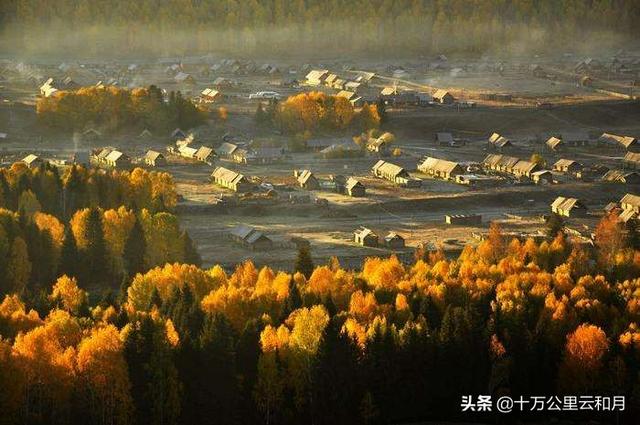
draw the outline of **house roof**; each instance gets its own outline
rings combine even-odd
[[[615,143],[620,144],[626,148],[628,148],[633,145],[637,144],[637,139],[633,137],[629,136],[624,136],[616,135],[608,133],[604,133],[600,136],[599,140],[604,142]]]
[[[182,155],[186,156],[191,157],[195,156],[197,149],[189,146],[187,145],[183,145],[178,148],[178,150]]]
[[[397,94],[397,89],[394,87],[385,87],[381,90],[380,94],[383,96],[391,96]]]
[[[448,95],[451,96],[450,92],[446,90],[442,89],[440,89],[436,91],[433,96],[434,99],[441,99]]]
[[[536,168],[540,166],[539,165],[530,161],[520,160],[513,166],[513,170],[514,172],[518,172],[524,174],[529,174],[536,170]]]
[[[40,159],[37,155],[33,154],[30,154],[25,157],[22,161],[27,164],[31,164],[36,161],[40,160]]]
[[[505,155],[495,154],[489,154],[483,161],[483,165],[490,167],[508,167],[506,168],[513,167],[519,160],[520,162],[519,158],[509,156]]]
[[[202,96],[207,97],[211,97],[213,98],[219,95],[220,93],[219,91],[214,89],[209,88],[205,88],[201,93]]]
[[[554,168],[563,168],[568,167],[575,164],[580,165],[582,165],[581,164],[574,160],[566,159],[560,159],[554,164]]]
[[[387,162],[383,160],[380,160],[371,168],[375,171],[379,171],[389,175],[397,176],[398,175],[405,172],[403,168],[397,165]]]
[[[554,149],[564,143],[563,142],[561,139],[560,139],[556,137],[550,137],[546,142],[546,144],[549,148]]]
[[[209,147],[204,146],[200,146],[197,150],[194,156],[197,158],[201,160],[205,160],[206,159],[213,153],[213,149]]]
[[[149,150],[145,155],[145,159],[151,160],[154,161],[158,159],[159,158],[163,157],[163,154],[159,152],[153,150]]]
[[[493,145],[497,147],[503,147],[512,144],[510,140],[505,137],[504,137],[497,133],[493,133],[489,139],[489,142]]]
[[[312,70],[306,75],[306,79],[310,81],[319,81],[328,74],[329,70]]]
[[[365,227],[361,227],[354,231],[354,234],[360,236],[358,237],[363,238],[369,236],[378,237],[377,234],[370,229]]]
[[[121,159],[125,159],[128,157],[123,153],[121,152],[116,150],[112,150],[105,158],[107,161],[116,162]]]
[[[552,209],[558,209],[566,211],[570,211],[574,208],[585,208],[584,204],[576,198],[568,198],[560,196],[555,199],[551,205]]]
[[[247,237],[253,232],[256,230],[252,227],[242,224],[240,224],[233,228],[230,232],[231,234],[244,240]]]
[[[300,184],[304,184],[308,182],[310,179],[315,178],[310,170],[301,170],[303,171],[299,174],[297,179]]]
[[[460,166],[458,163],[442,159],[435,158],[431,157],[425,157],[422,163],[417,166],[421,170],[431,170],[433,171],[450,173],[456,168]]]
[[[340,97],[344,98],[348,100],[352,100],[355,97],[357,97],[355,93],[350,91],[345,90],[341,90],[343,91],[338,92],[336,96],[336,97]]]
[[[640,196],[628,193],[621,199],[620,204],[624,204],[623,203],[632,205],[636,207],[640,207]]]
[[[226,142],[224,142],[215,150],[221,155],[230,155],[234,153],[238,148],[238,146],[234,144]]]
[[[174,78],[177,82],[183,82],[193,78],[191,75],[183,72],[179,72]]]
[[[621,170],[613,169],[615,170],[609,170],[602,178],[603,181],[618,182],[625,182],[629,177],[638,176],[638,173],[632,172],[628,172]]]
[[[356,186],[360,186],[364,187],[364,186],[360,181],[353,177],[349,177],[346,182],[345,184],[345,188],[348,190],[350,190],[356,187]]]
[[[586,141],[590,139],[589,134],[585,131],[573,131],[569,132],[561,132],[560,134],[562,141],[569,142]]]
[[[212,176],[213,178],[225,181],[231,183],[237,183],[241,181],[241,180],[245,180],[245,176],[241,174],[223,167],[218,167],[213,171]]]
[[[624,160],[630,162],[640,162],[640,153],[628,152],[625,155]]]
[[[394,232],[390,232],[385,236],[384,240],[388,242],[388,241],[395,240],[404,240],[404,238],[396,233]]]
[[[447,132],[440,132],[436,133],[436,140],[440,143],[453,143],[454,141],[452,134]]]

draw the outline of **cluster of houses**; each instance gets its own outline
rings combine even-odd
[[[285,149],[281,147],[254,147],[249,144],[239,144],[228,142],[224,142],[216,149],[216,153],[219,158],[241,164],[269,164],[279,162],[285,159],[286,155]]]
[[[482,164],[487,172],[491,172],[510,175],[518,179],[528,178],[536,184],[553,183],[553,176],[550,170],[545,170],[537,163],[501,154],[490,154],[483,160]]]
[[[121,169],[129,169],[132,165],[132,161],[130,157],[118,149],[110,147],[105,147],[105,148],[93,150],[90,155],[90,163],[98,167]]]
[[[640,218],[640,196],[628,193],[626,193],[619,202],[612,202],[605,207],[605,212],[618,211],[619,220],[625,223],[631,220],[636,220]],[[587,216],[589,211],[586,205],[578,198],[558,196],[551,204],[551,213],[567,218],[572,217],[582,218]]]
[[[202,162],[207,164],[212,165],[214,156],[214,152],[213,148],[204,145],[196,146],[194,142],[196,138],[191,134],[181,139],[176,141],[174,145],[169,146],[167,149],[170,153],[178,155],[185,158]]]
[[[420,187],[423,182],[419,179],[412,177],[407,170],[397,165],[380,159],[372,168],[372,172],[375,177],[385,179],[401,187],[413,188]]]
[[[403,249],[405,246],[405,239],[400,235],[395,232],[390,232],[381,240],[375,232],[369,228],[362,226],[354,231],[354,242],[359,245],[367,247],[385,247],[391,249]]]
[[[346,99],[355,106],[361,106],[364,102],[363,98],[358,94],[362,88],[368,86],[371,81],[375,76],[375,73],[365,72],[361,72],[354,74],[355,78],[342,77],[335,73],[333,73],[326,69],[312,69],[307,74],[305,78],[305,83],[310,86],[317,87],[321,86],[338,90],[337,96],[342,97]]]

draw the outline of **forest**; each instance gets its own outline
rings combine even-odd
[[[37,115],[40,123],[50,128],[65,131],[82,130],[90,126],[105,132],[110,133],[125,129],[151,130],[167,131],[177,128],[190,128],[202,124],[207,116],[206,112],[197,108],[189,99],[184,98],[180,92],[170,92],[166,103],[162,90],[152,85],[147,88],[124,89],[112,86],[100,87],[86,87],[69,91],[61,90],[47,97],[38,98],[36,106]]]
[[[640,407],[640,231],[633,225],[622,225],[615,210],[603,218],[595,230],[594,244],[574,243],[562,232],[559,219],[551,222],[547,241],[506,239],[499,225],[493,223],[485,240],[475,247],[467,246],[457,259],[447,259],[442,251],[417,250],[413,264],[403,264],[396,257],[367,259],[359,270],[345,269],[335,257],[327,264],[315,265],[310,250],[301,249],[290,273],[245,261],[231,271],[217,265],[203,270],[187,235],[174,226],[170,210],[175,204],[175,188],[167,175],[139,170],[107,173],[74,166],[60,176],[45,166],[32,171],[18,165],[0,172],[3,208],[0,212],[0,336],[0,424],[300,424],[378,424],[438,420],[491,420],[482,416],[469,417],[459,411],[462,394],[561,394],[627,395],[627,419],[636,417]],[[592,413],[587,419],[612,420]],[[572,419],[587,420],[575,412]],[[45,194],[67,193],[61,198]]]
[[[314,91],[291,96],[281,102],[271,101],[265,108],[262,104],[258,105],[255,116],[256,123],[260,126],[269,126],[277,129],[285,134],[308,138],[320,132],[337,132],[352,129],[360,131],[365,131],[378,128],[381,122],[381,117],[378,111],[378,106],[365,103],[357,112],[352,104],[345,98]]]
[[[383,48],[387,55],[411,52],[432,53],[504,51],[509,49],[520,50],[525,46],[541,49],[562,48],[562,43],[570,41],[572,45],[606,42],[605,35],[631,39],[638,36],[637,22],[640,17],[640,4],[635,0],[375,0],[326,1],[322,0],[259,0],[247,1],[225,0],[152,0],[96,2],[92,0],[4,0],[0,5],[0,28],[5,28],[5,47],[23,53],[78,53],[98,56],[149,53],[179,54],[216,51],[254,53],[304,53],[311,49],[321,49],[336,52],[379,52]]]

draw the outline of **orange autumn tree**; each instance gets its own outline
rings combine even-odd
[[[584,393],[595,389],[600,380],[600,376],[603,372],[604,362],[604,358],[609,349],[609,342],[605,333],[602,329],[596,326],[587,324],[582,324],[572,333],[567,336],[563,361],[560,367],[560,379],[559,384],[562,389],[572,393]]]

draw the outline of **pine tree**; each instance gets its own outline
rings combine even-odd
[[[299,249],[294,268],[295,271],[301,273],[308,279],[314,271],[314,264],[310,252],[308,248],[303,246]]]
[[[382,97],[380,97],[377,102],[376,105],[380,121],[380,125],[386,123],[387,119],[386,107],[386,103]]]
[[[364,394],[364,389],[360,373],[360,366],[358,360],[358,350],[353,340],[347,335],[341,331],[341,321],[334,318],[325,328],[320,343],[312,372],[312,406],[313,424],[349,424],[358,423],[360,415],[359,407]]]
[[[180,236],[180,241],[182,245],[184,250],[184,254],[183,261],[186,264],[192,264],[197,266],[201,266],[202,260],[192,240],[187,232],[183,231]]]
[[[125,265],[125,272],[128,276],[133,277],[139,273],[143,273],[146,269],[144,264],[144,260],[146,252],[146,243],[144,231],[138,217],[136,217],[133,226],[125,243],[123,254],[123,258]]]
[[[87,246],[85,252],[86,266],[84,280],[85,284],[92,281],[104,283],[109,282],[108,269],[107,265],[108,263],[106,243],[104,236],[102,214],[98,208],[92,208],[89,212],[85,229],[85,238],[87,242]]]
[[[78,277],[78,261],[79,261],[76,241],[70,226],[65,227],[64,241],[63,242],[57,276],[66,275],[70,277]]]

